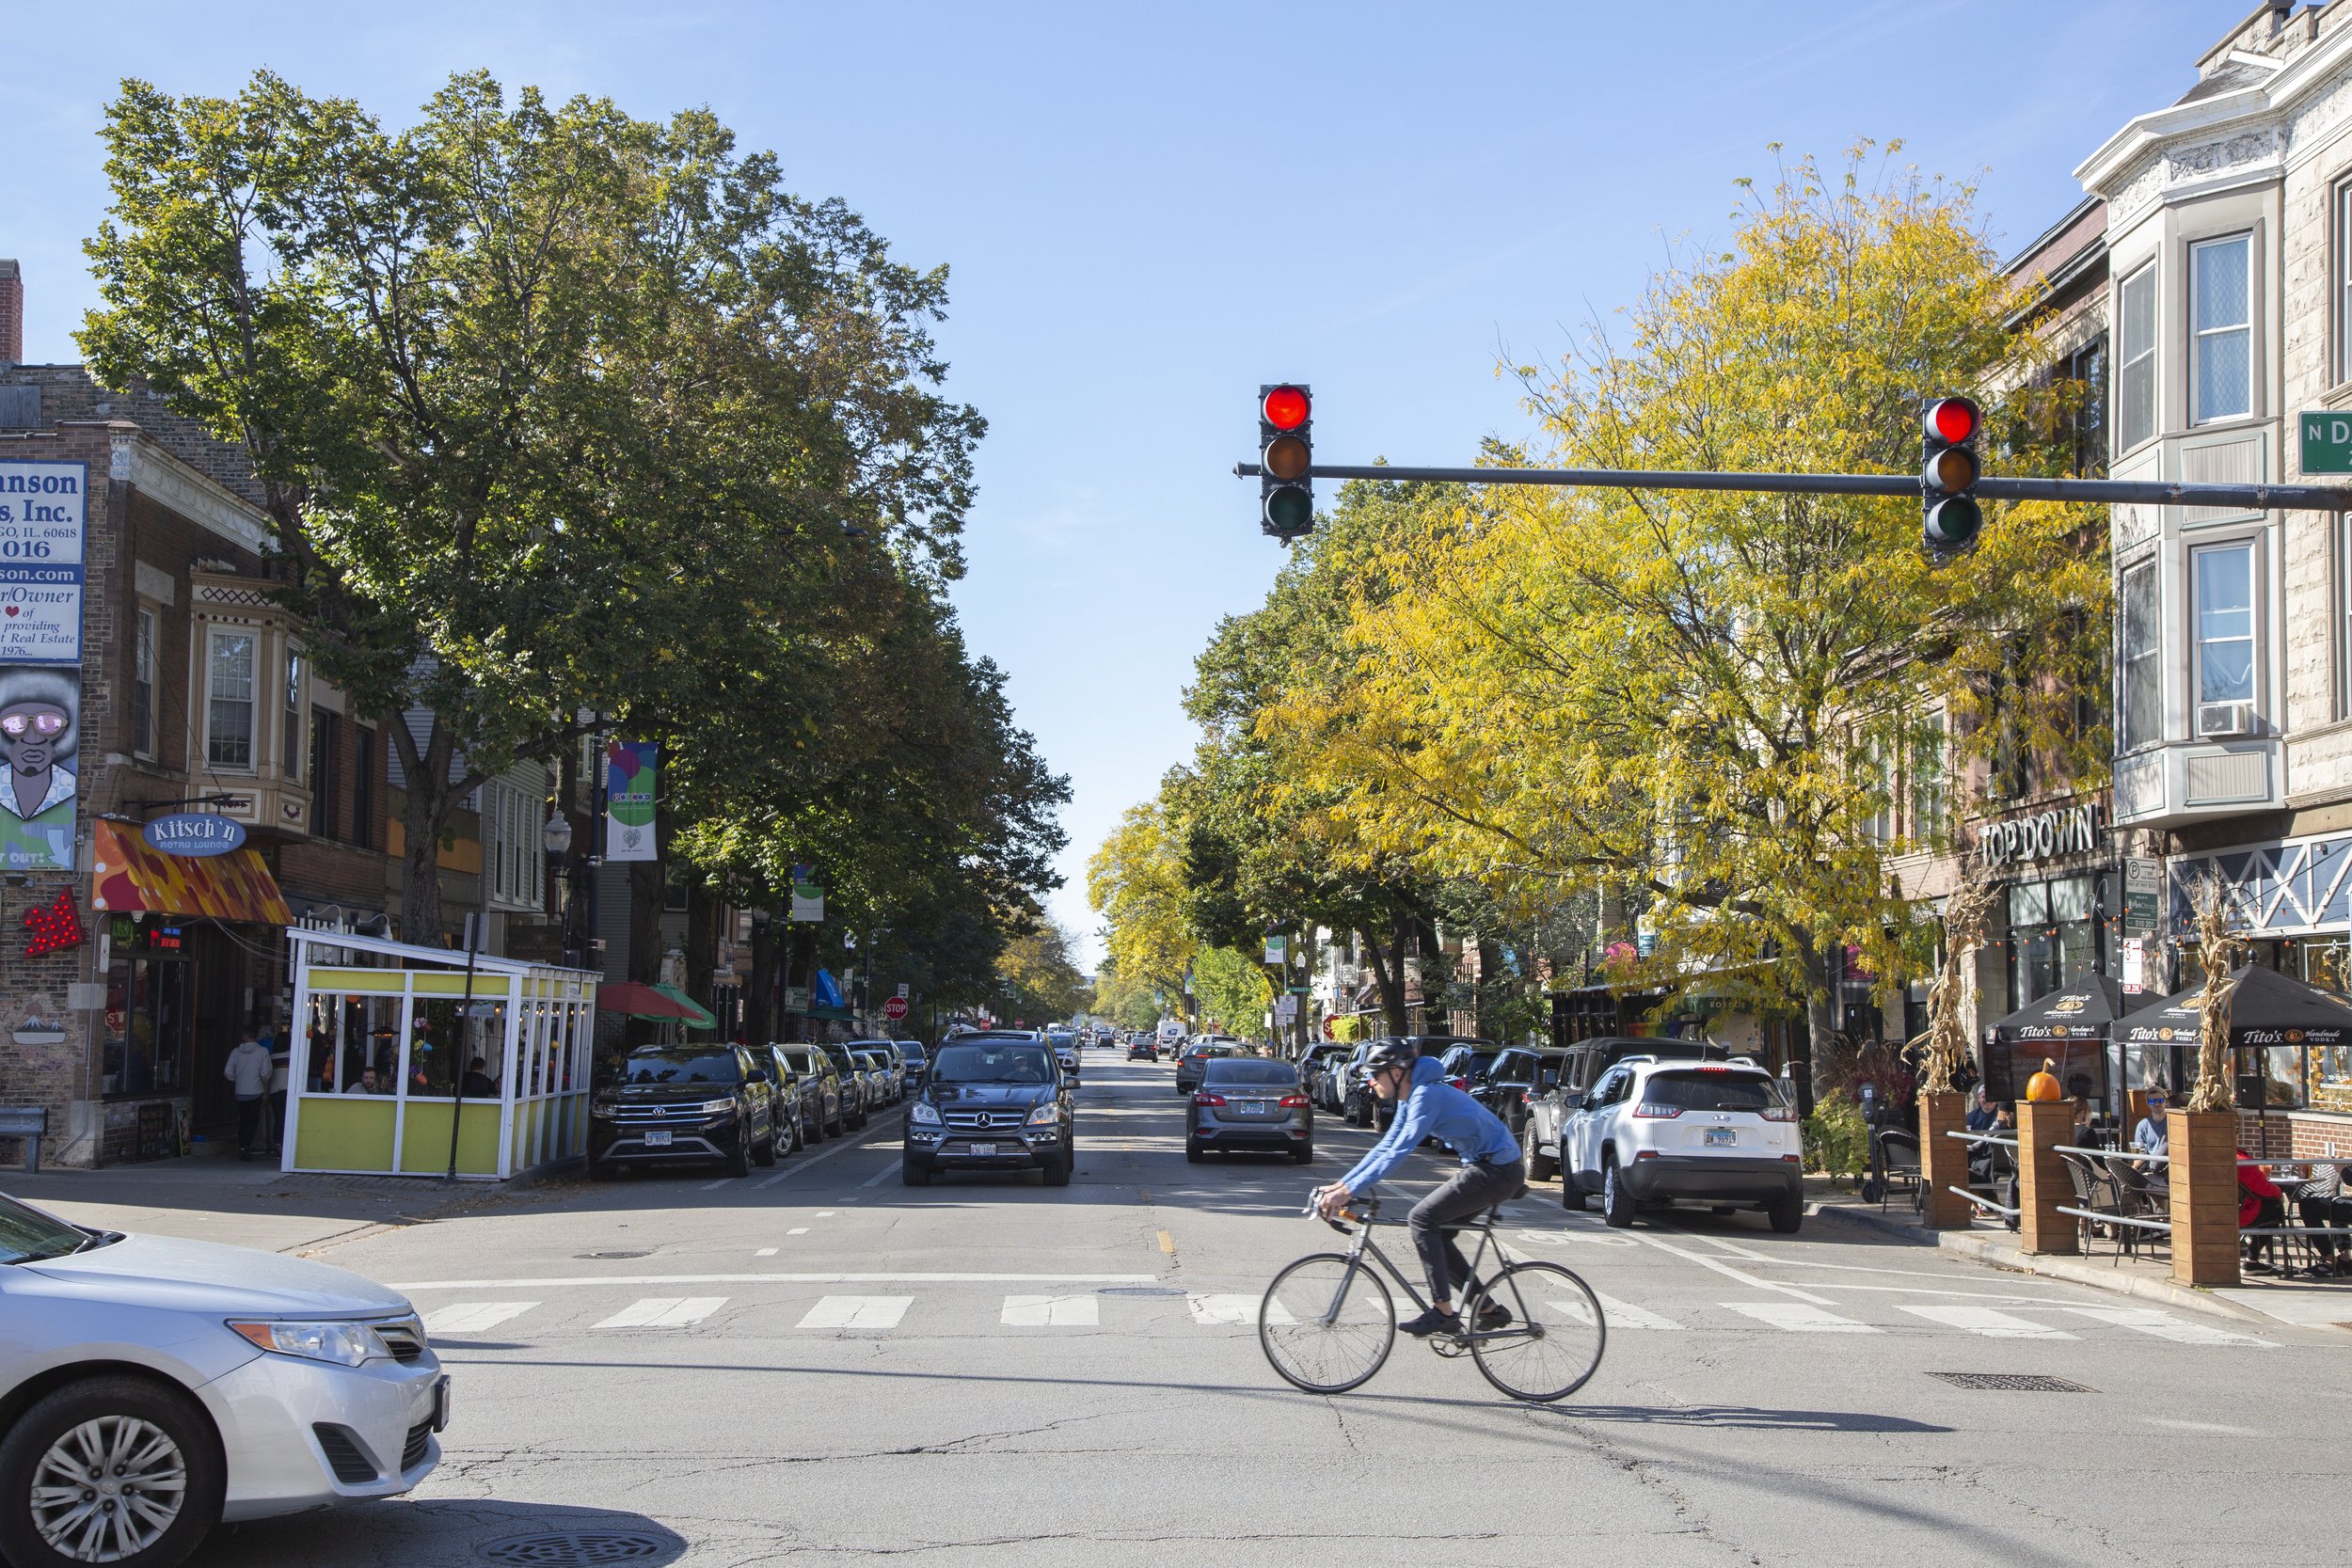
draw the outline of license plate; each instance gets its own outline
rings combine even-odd
[[[1704,1130],[1704,1147],[1735,1147],[1738,1141],[1737,1130],[1729,1128],[1712,1128]]]
[[[672,1130],[650,1130],[644,1133],[644,1143],[649,1147],[666,1147],[672,1144],[674,1136]]]
[[[432,1425],[437,1433],[446,1430],[450,1422],[452,1401],[452,1386],[450,1378],[446,1374],[437,1380],[435,1388],[435,1405]]]
[[[970,1152],[974,1157],[993,1157],[997,1150],[997,1145],[993,1143],[976,1143],[969,1145]]]
[[[1238,1107],[1241,1113],[1246,1116],[1259,1116],[1264,1114],[1264,1101],[1241,1101]]]

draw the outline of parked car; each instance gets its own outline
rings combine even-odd
[[[769,1069],[773,1095],[773,1112],[778,1131],[777,1142],[779,1153],[787,1154],[807,1145],[812,1125],[821,1112],[818,1086],[808,1075],[795,1072],[785,1047],[773,1043],[750,1048],[755,1062]]]
[[[1549,1047],[1517,1047],[1502,1051],[1487,1068],[1474,1093],[1507,1126],[1525,1150],[1532,1106],[1536,1096],[1555,1086],[1567,1059],[1567,1052]]]
[[[1450,1035],[1393,1036],[1369,1041],[1354,1060],[1343,1101],[1343,1114],[1354,1126],[1386,1128],[1394,1118],[1394,1102],[1381,1102],[1371,1093],[1360,1068],[1374,1047],[1399,1043],[1411,1046],[1418,1056],[1444,1058],[1458,1046],[1488,1051],[1500,1049],[1493,1041]]]
[[[1047,1039],[1058,1065],[1064,1072],[1074,1077],[1081,1071],[1076,1036],[1069,1031],[1048,1031]]]
[[[911,1101],[903,1133],[902,1182],[922,1187],[941,1171],[1041,1171],[1046,1186],[1067,1186],[1074,1166],[1074,1100],[1069,1076],[1061,1072],[1047,1043],[1035,1032],[1008,1032],[969,1036],[941,1045],[919,1093]]]
[[[1156,1044],[1149,1038],[1137,1038],[1127,1047],[1126,1059],[1130,1061],[1145,1060],[1156,1063],[1159,1058],[1159,1053]]]
[[[897,1042],[886,1039],[874,1038],[848,1041],[850,1050],[872,1053],[878,1059],[883,1070],[880,1095],[876,1104],[896,1104],[903,1100],[906,1087],[905,1065]]]
[[[1202,1081],[1187,1103],[1185,1150],[1188,1161],[1199,1164],[1208,1152],[1259,1151],[1286,1152],[1298,1164],[1312,1161],[1313,1109],[1295,1067],[1291,1063],[1236,1055],[1207,1059]]]
[[[773,1165],[778,1155],[778,1128],[769,1070],[757,1064],[747,1047],[712,1043],[641,1046],[621,1059],[612,1080],[600,1087],[591,1102],[587,1162],[592,1179],[608,1180],[623,1167],[718,1161],[734,1176],[747,1175],[752,1164]]]
[[[1327,1041],[1312,1045],[1298,1061],[1303,1085],[1311,1102],[1319,1106],[1325,1103],[1321,1094],[1322,1081],[1328,1072],[1343,1062],[1353,1048],[1345,1042]]]
[[[1645,1056],[1624,1058],[1607,1071],[1567,1123],[1563,1186],[1565,1206],[1582,1210],[1589,1195],[1602,1197],[1604,1223],[1618,1228],[1631,1225],[1638,1204],[1680,1198],[1719,1207],[1764,1209],[1775,1232],[1794,1233],[1804,1219],[1801,1138],[1795,1108],[1781,1096],[1777,1080],[1746,1058],[1721,1062]]]
[[[449,1383],[412,1305],[397,1291],[340,1269],[279,1253],[80,1227],[16,1200],[0,1198],[0,1554],[20,1568],[106,1560],[172,1568],[198,1547],[216,1526],[407,1493],[436,1467],[450,1413]]]
[[[909,1093],[918,1086],[928,1068],[928,1050],[922,1041],[912,1039],[892,1041],[894,1047],[899,1053],[904,1070],[904,1086]]]
[[[1188,1046],[1177,1059],[1174,1079],[1176,1091],[1186,1095],[1197,1089],[1201,1082],[1206,1064],[1211,1060],[1228,1057],[1233,1054],[1232,1046],[1197,1042]]]
[[[872,1110],[872,1087],[869,1076],[850,1054],[848,1046],[837,1043],[823,1043],[816,1047],[832,1060],[840,1073],[843,1120],[849,1129],[861,1129],[868,1123]]]
[[[890,1069],[882,1053],[869,1049],[851,1048],[848,1053],[864,1078],[867,1102],[870,1109],[881,1109],[890,1102]]]
[[[844,1096],[844,1081],[837,1064],[828,1053],[812,1045],[796,1044],[778,1047],[802,1087],[804,1099],[803,1130],[806,1141],[812,1142],[841,1135],[846,1128],[847,1108]]]
[[[1539,1086],[1527,1104],[1527,1117],[1518,1135],[1531,1180],[1549,1180],[1561,1165],[1561,1133],[1577,1103],[1609,1068],[1633,1054],[1691,1060],[1726,1060],[1728,1052],[1710,1041],[1667,1037],[1601,1037],[1574,1043],[1561,1050],[1557,1080],[1549,1086]]]

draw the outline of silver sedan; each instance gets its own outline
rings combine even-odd
[[[341,1269],[261,1251],[168,1238],[91,1230],[0,1196],[0,1557],[20,1568],[111,1561],[177,1564],[220,1522],[248,1520],[407,1492],[436,1466],[449,1411],[448,1384],[410,1303],[395,1292]]]

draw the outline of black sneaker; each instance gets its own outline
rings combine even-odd
[[[1440,1311],[1433,1307],[1424,1310],[1420,1315],[1398,1325],[1403,1333],[1417,1338],[1425,1338],[1435,1333],[1458,1333],[1460,1328],[1458,1315],[1451,1311]]]
[[[1511,1312],[1498,1303],[1490,1301],[1483,1306],[1476,1317],[1476,1328],[1483,1333],[1492,1333],[1506,1327],[1513,1322]]]

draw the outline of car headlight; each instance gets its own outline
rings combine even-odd
[[[366,1323],[344,1321],[264,1321],[228,1323],[228,1327],[264,1352],[355,1367],[375,1358],[391,1359],[390,1350],[373,1327]]]
[[[928,1101],[916,1101],[909,1112],[909,1119],[914,1123],[927,1125],[939,1125],[942,1119],[939,1111]]]
[[[1059,1109],[1057,1103],[1050,1101],[1034,1108],[1027,1117],[1027,1124],[1033,1126],[1053,1124],[1058,1121]]]
[[[699,1105],[699,1111],[705,1115],[716,1115],[731,1111],[735,1108],[736,1101],[731,1098],[707,1101]]]

